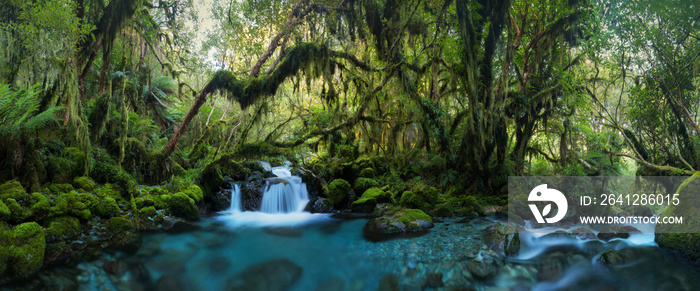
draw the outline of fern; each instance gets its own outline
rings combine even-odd
[[[56,113],[64,107],[58,106],[52,107],[42,112],[39,112],[41,104],[41,84],[36,84],[25,90],[11,91],[9,85],[0,85],[0,119],[2,123],[0,127],[0,137],[20,139],[26,134],[53,125],[58,124]]]

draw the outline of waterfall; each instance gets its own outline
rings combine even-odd
[[[231,190],[231,204],[230,211],[237,212],[242,212],[241,194],[240,185],[236,184],[231,185],[233,186]]]
[[[269,178],[266,183],[260,211],[266,213],[289,213],[302,212],[309,201],[309,198],[305,183],[302,183],[301,177],[292,176],[290,171],[285,167],[274,167],[271,172],[278,177]]]

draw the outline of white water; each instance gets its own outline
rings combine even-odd
[[[233,184],[233,188],[231,190],[232,195],[231,198],[231,204],[230,211],[235,212],[241,212],[243,211],[242,207],[241,196],[240,186],[237,184]]]
[[[291,227],[305,225],[314,222],[318,222],[331,219],[328,214],[314,214],[303,211],[309,201],[309,196],[306,188],[306,184],[302,182],[301,177],[292,176],[287,164],[287,166],[269,168],[273,174],[279,178],[277,183],[267,182],[262,190],[264,191],[260,211],[242,211],[240,191],[240,187],[236,184],[232,190],[232,198],[231,209],[225,212],[218,219],[233,228],[246,227]]]

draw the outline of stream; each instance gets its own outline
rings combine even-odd
[[[268,180],[261,207],[264,211],[241,211],[240,187],[233,185],[231,209],[199,221],[200,229],[181,233],[145,233],[140,249],[134,254],[104,254],[100,259],[74,266],[43,270],[38,276],[38,281],[49,282],[55,286],[76,286],[78,290],[339,290],[631,290],[696,290],[700,285],[700,267],[677,254],[657,247],[653,235],[640,233],[604,242],[594,236],[576,237],[570,229],[548,234],[520,232],[520,249],[516,256],[500,257],[482,241],[482,230],[496,223],[507,224],[506,217],[447,218],[436,222],[428,234],[416,237],[373,242],[363,238],[363,228],[368,219],[341,220],[332,218],[329,214],[313,214],[302,211],[309,199],[304,183],[285,169],[272,169],[278,178]],[[609,257],[612,250],[619,257]]]

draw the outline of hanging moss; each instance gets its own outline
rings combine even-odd
[[[279,87],[288,77],[297,75],[300,70],[307,68],[314,64],[323,63],[329,70],[335,66],[328,66],[323,62],[329,62],[330,51],[326,46],[308,42],[302,42],[287,50],[284,58],[274,70],[268,75],[248,79],[246,82],[240,81],[229,71],[225,70],[221,70],[215,73],[210,83],[212,91],[222,91],[226,93],[228,97],[237,101],[240,105],[242,109],[246,109],[262,97],[274,95]],[[313,78],[319,77],[322,71],[319,71],[306,77]]]

